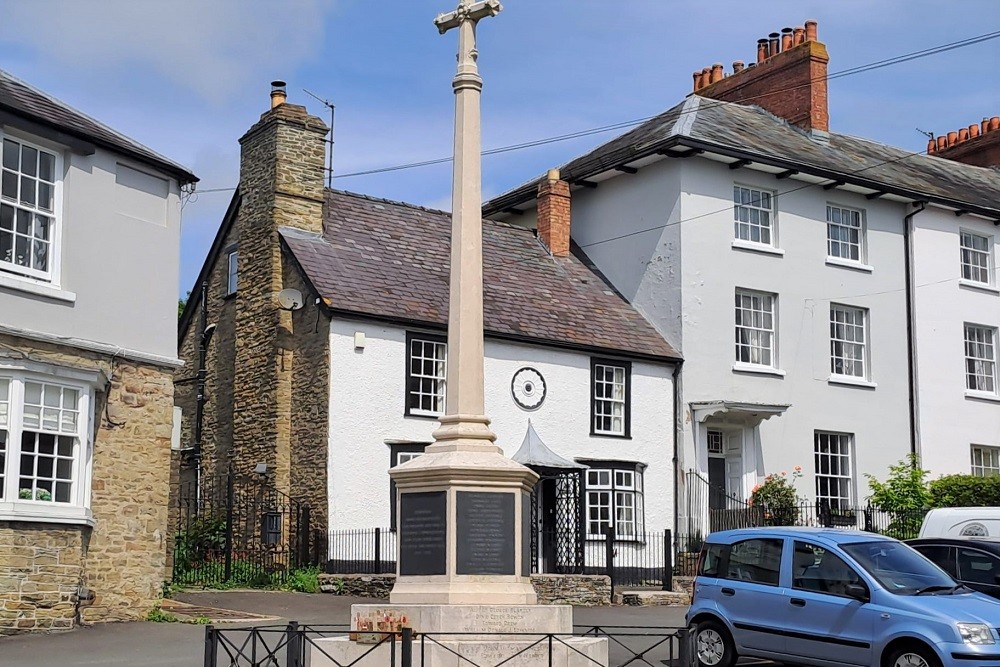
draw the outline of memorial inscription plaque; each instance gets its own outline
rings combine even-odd
[[[399,552],[400,556],[399,571],[400,575],[408,575],[421,576],[446,574],[447,534],[447,500],[445,491],[437,492],[405,493],[400,495],[399,522]]]
[[[532,520],[530,494],[526,493],[522,493],[521,535],[522,543],[522,562],[521,575],[524,577],[530,577],[531,573],[531,540]]]
[[[457,493],[457,513],[457,574],[470,575],[492,574],[497,575],[515,575],[515,548],[514,495],[510,493],[482,492],[461,492]]]

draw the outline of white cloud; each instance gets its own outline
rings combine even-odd
[[[147,66],[171,83],[194,91],[213,104],[219,104],[250,80],[271,74],[276,77],[317,53],[323,38],[325,19],[335,6],[335,0],[170,0],[104,0],[84,3],[79,0],[36,0],[5,4],[0,29],[0,41],[32,49],[39,60],[52,65],[61,65],[96,78],[108,74],[137,73]]]

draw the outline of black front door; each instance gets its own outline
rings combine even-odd
[[[709,457],[708,462],[709,492],[709,509],[726,509],[726,460],[723,458]]]
[[[541,490],[540,505],[542,530],[541,547],[542,571],[546,573],[553,573],[557,571],[557,545],[558,535],[556,487],[557,480],[553,478],[540,479],[539,485]]]

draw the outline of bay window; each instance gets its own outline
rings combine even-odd
[[[621,461],[580,461],[589,466],[585,479],[586,517],[587,535],[589,539],[603,539],[607,529],[614,527],[616,540],[644,540],[643,472],[645,464]]]
[[[0,369],[0,518],[33,520],[85,518],[89,498],[90,418],[92,395],[90,387],[43,376],[7,373]]]

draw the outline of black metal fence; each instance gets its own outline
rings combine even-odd
[[[504,639],[517,638],[507,650],[498,641],[495,648],[502,655],[475,659],[458,653],[451,647],[464,636],[490,637],[490,633],[432,633],[415,635],[409,627],[399,632],[377,632],[371,639],[376,643],[356,645],[355,658],[340,662],[320,640],[335,637],[352,637],[350,627],[333,625],[309,626],[292,622],[285,626],[263,626],[244,628],[221,628],[206,626],[203,667],[299,667],[322,664],[338,667],[422,667],[430,664],[431,653],[452,653],[460,667],[498,667],[502,665],[552,664],[558,655],[573,654],[577,662],[603,667],[646,666],[691,667],[695,664],[691,633],[684,627],[595,626],[576,626],[571,634],[535,633],[503,633]],[[608,641],[608,662],[599,661],[574,648],[569,640],[574,637],[603,638]]]
[[[532,573],[573,574],[605,574],[611,577],[613,587],[645,588],[670,590],[672,583],[672,532],[667,530],[617,535],[612,531],[601,537],[585,540],[582,564],[577,565],[561,558],[559,549],[542,549],[538,557],[532,564]],[[328,574],[393,574],[396,570],[396,532],[383,528],[329,531],[328,536],[328,558],[325,569]],[[538,535],[541,545],[559,545],[565,533],[552,531]]]
[[[241,476],[231,472],[224,475],[203,477],[200,481],[178,484],[172,490],[174,529],[172,536],[172,582],[181,585],[262,587],[281,583],[293,569],[320,562],[320,540],[313,534],[309,507],[280,492],[263,475]]]

